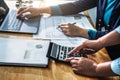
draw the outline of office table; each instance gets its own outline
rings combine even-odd
[[[99,78],[97,77],[93,78],[80,75],[75,74],[72,70],[71,66],[69,65],[57,62],[53,61],[55,60],[50,60],[50,62],[48,68],[43,68],[27,67],[23,67],[7,66],[0,66],[0,80],[120,80],[120,78],[117,76],[103,77]],[[107,61],[110,61],[110,59],[105,49],[103,49],[101,50],[95,54],[91,55],[89,55],[89,57],[95,60],[99,63]],[[15,38],[21,38],[32,39],[32,35],[30,34],[26,34],[14,33],[10,33],[0,32],[0,37]]]

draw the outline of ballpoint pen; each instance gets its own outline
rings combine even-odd
[[[57,28],[56,26],[56,29],[62,32],[62,29],[61,31],[59,24]],[[75,22],[73,23],[66,23],[68,24],[72,24],[73,25],[77,23]]]

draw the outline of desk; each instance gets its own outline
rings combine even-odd
[[[74,72],[72,70],[71,66],[61,63],[56,63],[55,61],[51,60],[50,59],[49,67],[47,68],[42,68],[26,67],[22,67],[6,66],[0,66],[0,80],[119,80],[120,78],[118,77],[112,77],[114,76],[108,77],[96,78],[92,78],[79,75],[74,74]],[[95,54],[90,56],[88,56],[100,63],[102,62],[109,61],[110,59],[105,49],[103,49],[101,50]],[[25,38],[27,39],[32,38],[32,35],[28,34],[24,34],[12,33],[6,33],[0,32],[0,37],[15,38]]]

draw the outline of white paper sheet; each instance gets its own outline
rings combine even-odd
[[[40,25],[39,29],[38,34],[34,34],[33,37],[33,38],[48,39],[64,39],[62,40],[66,39],[69,40],[67,39],[72,40],[70,39],[77,40],[75,39],[79,40],[79,38],[77,37],[69,37],[65,35],[63,35],[65,34],[57,29],[57,28],[59,24],[64,23],[71,23],[75,22],[76,24],[77,25],[81,27],[88,28],[86,29],[90,28],[88,29],[93,29],[92,25],[90,24],[86,16],[83,16],[85,14],[82,13],[79,15],[67,16],[57,16],[45,17],[41,18]],[[82,14],[82,17],[81,15]]]

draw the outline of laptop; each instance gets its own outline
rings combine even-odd
[[[0,3],[0,9],[3,9],[4,13],[0,18],[1,18],[0,21],[0,31],[14,32],[27,33],[37,33],[39,26],[40,21],[40,17],[35,17],[31,19],[25,20],[26,19],[22,20],[16,18],[17,12],[17,10],[10,10],[8,6],[7,5],[4,0],[1,0]]]
[[[22,66],[37,67],[48,67],[48,63],[49,61],[47,57],[46,56],[48,51],[48,47],[50,43],[50,42],[46,40],[47,41],[38,40],[18,39],[2,38],[0,38],[0,65],[9,66]]]

